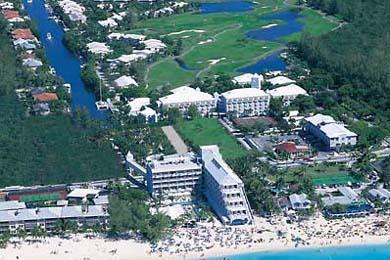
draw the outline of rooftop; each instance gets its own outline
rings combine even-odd
[[[225,97],[227,99],[241,98],[260,97],[264,97],[269,95],[264,92],[265,91],[255,88],[240,88],[232,90],[221,94],[221,96]]]
[[[142,97],[144,98],[136,98],[131,101],[128,102],[129,107],[130,105],[131,111],[129,112],[137,112],[141,110],[141,108],[146,106],[150,105],[150,98],[146,97]]]
[[[294,96],[303,95],[307,95],[307,94],[306,90],[295,84],[291,84],[289,85],[280,87],[270,90],[266,91],[273,97]]]
[[[262,81],[264,80],[263,76],[256,73],[254,74],[250,73],[247,73],[234,77],[233,82],[240,84],[250,84],[252,80],[252,78],[260,78],[260,81]]]
[[[0,204],[0,211],[7,210],[13,210],[26,208],[26,206],[24,202],[12,201],[1,201]]]
[[[173,94],[163,97],[162,97],[158,100],[164,105],[179,103],[189,103],[202,102],[206,102],[215,101],[215,98],[211,95],[207,93],[196,90],[192,88],[184,86],[173,90],[171,91]]]
[[[305,118],[306,121],[309,122],[314,125],[317,126],[321,124],[335,123],[336,121],[331,116],[327,115],[320,114],[316,114],[316,115],[309,117]]]
[[[296,81],[284,76],[279,76],[269,79],[265,80],[273,85],[283,85],[295,83]]]
[[[84,198],[88,196],[95,196],[99,194],[100,190],[94,189],[88,189],[76,188],[67,195],[68,199],[69,197],[74,198]]]
[[[219,147],[215,145],[211,145],[207,146],[200,146],[202,160],[206,169],[221,186],[230,185],[242,185],[242,181],[234,172],[227,163],[223,160],[222,156],[219,151]]]
[[[127,76],[125,75],[120,77],[114,81],[117,86],[121,88],[126,87],[131,85],[138,86],[138,84],[135,80],[135,79],[130,76]]]
[[[93,217],[104,216],[108,216],[108,212],[100,205],[89,205],[86,210],[83,210],[81,206],[50,207],[46,207],[30,209],[24,208],[26,209],[10,210],[0,211],[0,222],[10,222],[23,221],[34,220],[47,219],[70,218]]]
[[[329,138],[336,138],[345,136],[346,137],[356,136],[358,135],[344,127],[344,125],[336,123],[330,123],[328,124],[327,124],[320,126],[321,131],[325,133]]]
[[[45,102],[58,100],[58,97],[56,93],[54,93],[44,92],[44,93],[33,95],[34,100],[38,101],[39,102]]]
[[[201,166],[196,160],[195,156],[191,152],[186,154],[176,154],[165,156],[155,156],[148,164],[153,173],[169,172],[178,171],[197,170],[201,170]]]

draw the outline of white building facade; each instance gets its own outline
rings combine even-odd
[[[171,90],[172,94],[159,99],[159,105],[165,110],[172,108],[178,108],[183,114],[187,113],[190,106],[192,105],[196,107],[201,115],[206,115],[216,110],[216,102],[217,104],[216,98],[209,94],[186,86],[184,86]]]
[[[328,150],[337,150],[341,147],[346,145],[351,146],[356,145],[358,136],[357,134],[349,130],[341,123],[334,121],[333,117],[326,115],[318,114],[310,117],[305,118],[304,130],[305,132],[314,136],[324,144]]]
[[[192,194],[201,185],[202,167],[193,153],[189,153],[187,154],[179,155],[177,154],[165,156],[161,155],[155,156],[148,163],[146,167],[146,172],[147,188],[148,192],[154,196],[187,196]]]
[[[203,164],[203,181],[204,193],[210,205],[222,222],[229,225],[237,225],[250,223],[253,221],[253,217],[249,202],[244,189],[244,185],[242,181],[225,162],[220,153],[217,145],[201,146],[201,156]]]
[[[232,114],[237,117],[246,116],[256,116],[266,114],[269,109],[270,100],[270,96],[263,91],[257,88],[242,88],[240,89],[235,89],[221,94],[219,101],[218,107],[220,112],[228,114]]]

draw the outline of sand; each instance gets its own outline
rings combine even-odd
[[[56,237],[47,238],[41,242],[31,243],[15,239],[16,243],[12,243],[5,249],[0,249],[0,260],[16,259],[17,255],[21,259],[44,259],[63,260],[80,259],[84,260],[95,259],[183,259],[184,253],[188,259],[194,258],[198,259],[204,256],[216,256],[259,251],[274,251],[298,248],[317,248],[335,246],[378,244],[387,244],[390,240],[390,233],[389,216],[372,215],[368,217],[342,220],[326,220],[320,215],[303,222],[295,222],[287,225],[285,217],[276,217],[270,220],[256,218],[255,225],[251,225],[239,227],[222,227],[217,223],[211,223],[201,224],[201,228],[191,229],[179,228],[175,230],[173,238],[174,242],[167,240],[159,243],[159,247],[168,249],[162,253],[154,253],[150,255],[151,249],[149,244],[135,241],[131,239],[114,241],[105,239],[101,237],[88,238],[81,234],[73,235],[71,239],[63,239]],[[184,245],[192,248],[186,252],[172,253],[177,250],[182,249]],[[197,248],[210,248],[197,252]],[[378,223],[384,221],[385,225],[378,226]],[[299,242],[294,238],[301,238]]]

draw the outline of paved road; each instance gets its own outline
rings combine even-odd
[[[162,130],[167,137],[170,142],[175,149],[178,154],[182,154],[188,152],[188,149],[186,145],[182,139],[178,134],[175,129],[171,126],[165,126],[161,128],[163,129]]]

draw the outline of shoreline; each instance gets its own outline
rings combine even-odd
[[[226,253],[226,251],[232,251],[230,250],[225,250],[224,249],[225,253],[218,253],[214,255],[205,256],[206,259],[227,258],[237,256],[242,256],[250,254],[263,254],[261,253],[268,254],[286,252],[299,252],[307,250],[309,251],[314,250],[318,251],[326,249],[349,248],[360,247],[383,246],[390,246],[390,233],[387,238],[383,237],[377,237],[381,239],[373,241],[374,240],[366,240],[358,242],[356,241],[350,241],[352,242],[344,241],[339,244],[315,245],[295,247],[290,246],[286,246],[283,248],[255,248],[244,250],[240,250],[240,252],[236,252],[232,253],[233,252]],[[192,258],[192,257],[188,259],[197,259],[196,257]]]
[[[69,239],[54,237],[44,238],[41,242],[31,243],[14,238],[15,243],[10,243],[6,249],[0,249],[0,260],[17,259],[52,259],[57,260],[78,259],[82,260],[119,259],[219,259],[226,257],[237,256],[249,254],[274,253],[286,251],[319,250],[330,248],[355,247],[365,246],[386,245],[390,246],[390,216],[384,215],[372,215],[365,218],[327,220],[320,216],[316,216],[300,222],[286,223],[287,217],[274,217],[270,219],[257,218],[255,224],[241,227],[224,227],[218,223],[202,223],[196,228],[191,229],[179,228],[175,229],[171,237],[158,243],[153,249],[149,243],[131,239],[110,240],[100,235],[90,237],[86,234],[79,234],[71,235]],[[380,226],[378,222],[386,223]]]

